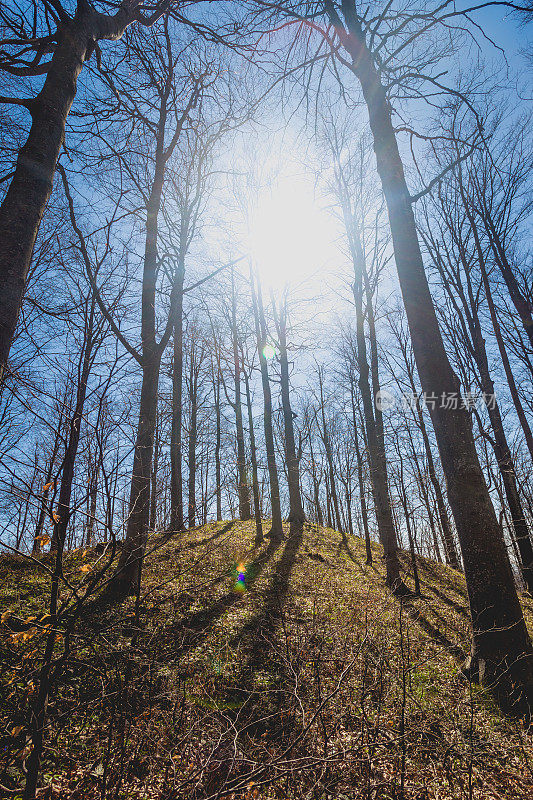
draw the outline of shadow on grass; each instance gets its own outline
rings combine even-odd
[[[173,633],[178,636],[181,631],[183,639],[180,645],[181,650],[194,648],[204,633],[231,607],[240,601],[241,595],[232,590],[224,594],[208,607],[200,610],[182,619],[173,629]],[[250,575],[249,584],[253,584],[261,573],[264,567],[280,546],[281,542],[271,542],[254,560],[248,567]]]
[[[405,602],[404,607],[410,618],[417,625],[434,641],[451,655],[460,667],[465,662],[467,655],[463,648],[455,643],[450,639],[429,620],[423,609],[416,607],[410,602]]]
[[[197,548],[203,545],[205,545],[219,538],[226,533],[230,531],[232,527],[236,524],[235,521],[230,521],[212,535],[196,541],[185,544],[181,549],[181,551],[185,551]],[[173,533],[169,534],[166,534],[164,538],[164,543],[170,542],[177,537],[179,537],[180,533]],[[184,531],[181,533],[188,533],[188,531]]]
[[[108,585],[85,605],[82,617],[84,624],[100,629],[105,628],[107,623],[106,615],[130,596],[121,589],[115,589],[112,585]],[[206,545],[218,539],[231,530],[236,522],[230,521],[212,535],[191,543],[184,544],[182,548],[176,547],[182,552]],[[158,556],[158,551],[179,534],[165,535],[149,549],[145,559]],[[226,577],[225,573],[211,582],[212,588]]]
[[[302,542],[303,529],[289,535],[284,547],[283,552],[274,570],[268,587],[265,592],[263,607],[244,625],[242,629],[231,641],[232,647],[236,647],[241,641],[250,638],[252,642],[247,664],[252,669],[256,661],[262,660],[269,655],[263,651],[265,643],[273,634],[278,621],[282,614],[283,604],[288,592],[291,573],[296,561],[296,557]]]

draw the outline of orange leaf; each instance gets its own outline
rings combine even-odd
[[[18,726],[16,726],[11,729],[10,734],[12,737],[16,737],[24,728],[23,724]]]
[[[42,490],[44,492],[46,492],[49,488],[54,486],[54,481],[50,481],[43,485]]]
[[[85,573],[86,573],[92,570],[93,568],[91,564],[87,563],[88,564],[84,564],[80,569],[80,572]]]

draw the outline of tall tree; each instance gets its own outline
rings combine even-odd
[[[294,419],[295,415],[292,409],[290,399],[290,381],[287,342],[288,300],[286,291],[280,303],[279,312],[273,296],[272,305],[279,347],[281,394],[284,425],[285,445],[290,509],[289,514],[289,520],[291,532],[299,532],[305,521],[305,516],[302,503],[300,486],[299,465],[299,460],[296,450],[294,431]]]
[[[273,427],[272,408],[272,398],[268,368],[267,353],[268,339],[266,321],[263,305],[260,283],[256,292],[253,274],[250,270],[251,295],[253,308],[257,346],[261,375],[264,409],[263,415],[265,444],[266,449],[269,480],[272,521],[272,525],[268,535],[273,540],[280,540],[283,536],[283,531],[280,498],[278,474],[276,459]]]

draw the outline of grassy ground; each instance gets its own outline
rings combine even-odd
[[[239,522],[211,524],[168,541],[152,536],[144,577],[139,629],[134,625],[134,599],[93,606],[71,636],[72,653],[49,705],[50,721],[40,797],[91,800],[95,798],[237,798],[324,799],[363,798],[443,800],[464,798],[522,800],[533,796],[533,750],[529,733],[499,712],[488,693],[468,683],[458,670],[469,645],[469,624],[463,578],[452,570],[421,558],[418,563],[425,597],[401,605],[385,589],[378,547],[374,551],[374,566],[365,566],[363,541],[350,539],[350,553],[341,547],[338,532],[306,528],[301,537],[286,538],[280,545],[253,546],[253,525]],[[24,709],[34,690],[43,638],[29,620],[24,628],[19,621],[45,613],[49,578],[41,569],[13,557],[0,558],[1,653],[5,665],[0,680],[2,769],[0,783],[14,789],[23,783],[22,767],[27,753]],[[67,573],[75,585],[86,574],[80,569],[97,558],[94,551],[67,557]],[[531,603],[524,601],[526,615],[531,622]]]

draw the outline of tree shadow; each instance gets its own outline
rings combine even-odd
[[[204,608],[185,617],[176,625],[172,626],[172,632],[174,636],[182,635],[180,646],[180,651],[192,649],[198,642],[202,636],[227,610],[240,601],[241,595],[233,590],[224,594],[208,607]],[[282,543],[273,541],[261,552],[248,567],[249,576],[248,585],[252,585],[258,578],[267,562],[271,559]]]
[[[426,583],[426,588],[430,591],[440,600],[451,608],[458,614],[467,619],[470,617],[469,609],[464,605],[455,601],[439,589],[432,584]]]
[[[467,658],[467,654],[462,647],[451,640],[430,621],[421,608],[413,606],[411,602],[404,602],[404,607],[412,621],[417,625],[434,641],[438,644],[451,655],[459,666],[463,664]]]
[[[235,521],[230,521],[223,526],[220,530],[218,530],[212,535],[184,545],[181,549],[183,551],[194,549],[211,542],[219,538],[230,531],[235,524]],[[167,537],[167,541],[171,541],[175,534],[170,535],[172,536]]]
[[[263,658],[264,654],[258,650],[259,644],[264,645],[264,641],[273,635],[277,622],[281,616],[283,604],[289,589],[290,578],[303,537],[303,528],[289,535],[286,541],[281,557],[277,563],[272,575],[269,585],[265,592],[264,602],[260,611],[249,620],[231,641],[231,645],[235,648],[243,639],[250,638],[254,641],[247,662],[252,667],[255,660]]]
[[[291,575],[303,537],[303,527],[290,532],[284,543],[283,551],[273,570],[261,607],[257,612],[229,642],[231,649],[237,653],[240,661],[237,674],[225,678],[222,674],[216,692],[216,707],[233,720],[228,732],[228,742],[222,740],[210,767],[210,781],[219,791],[230,792],[241,778],[239,765],[234,762],[233,747],[235,732],[238,728],[245,742],[264,741],[266,736],[270,746],[280,746],[287,753],[292,743],[296,741],[301,731],[301,726],[295,714],[291,713],[287,687],[290,677],[284,667],[283,659],[275,643],[275,633],[283,618],[283,608],[289,591]]]
[[[426,574],[430,576],[433,583],[437,583],[458,595],[468,602],[467,597],[466,588],[460,584],[461,579],[460,577],[461,573],[457,573],[457,582],[452,580],[451,576],[447,575],[444,569],[439,570],[430,562],[424,559],[417,559],[418,568],[421,574]]]

